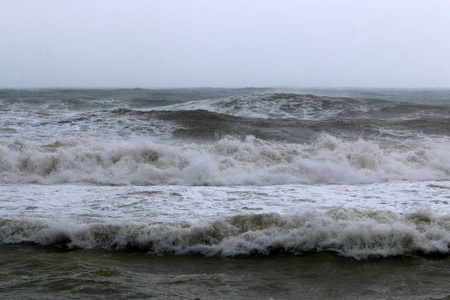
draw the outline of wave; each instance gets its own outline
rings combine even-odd
[[[382,100],[290,94],[275,94],[257,94],[209,100],[194,101],[157,108],[140,113],[146,115],[150,119],[156,118],[177,124],[181,127],[172,133],[175,137],[187,138],[208,139],[214,138],[214,132],[231,135],[238,134],[253,135],[259,138],[281,140],[293,142],[309,141],[318,134],[323,132],[342,137],[357,138],[363,136],[367,138],[382,140],[386,142],[398,142],[406,139],[419,140],[426,136],[432,136],[442,139],[447,137],[450,124],[450,106],[435,106]],[[137,116],[140,112],[133,111]]]
[[[426,117],[437,117],[435,116],[447,117],[450,112],[450,107],[444,105],[442,106],[409,103],[405,102],[398,102],[375,99],[319,96],[307,94],[267,93],[265,94],[256,94],[216,99],[200,100],[182,103],[152,109],[154,110],[171,111],[207,111],[237,117],[268,119],[290,119],[313,120],[326,120],[338,118],[387,119],[414,119]]]
[[[173,254],[177,255],[198,254],[205,256],[226,256],[269,255],[277,253],[290,254],[301,254],[311,252],[332,251],[348,257],[359,259],[405,255],[450,255],[450,215],[435,215],[431,210],[423,210],[403,215],[387,211],[363,211],[352,209],[341,209],[337,208],[322,212],[311,210],[289,215],[269,214],[240,215],[195,223],[151,224],[78,224],[58,223],[39,220],[14,220],[0,219],[0,244],[10,244],[27,243],[85,249],[100,248],[110,250],[127,250],[142,251],[159,255]]]
[[[68,92],[67,103],[59,108],[57,94],[50,96],[41,95],[42,99],[29,98],[26,102],[10,99],[13,106],[0,111],[0,124],[5,137],[46,143],[58,138],[76,137],[85,138],[103,138],[107,140],[131,137],[148,137],[166,139],[215,140],[215,134],[226,135],[252,135],[260,139],[284,141],[299,143],[309,142],[323,132],[336,136],[349,139],[362,137],[388,143],[403,141],[420,141],[431,139],[449,140],[448,129],[450,125],[450,106],[433,106],[380,100],[292,94],[257,94],[209,100],[199,100],[170,105],[166,104],[186,101],[190,99],[189,93],[185,94],[172,91],[172,99],[168,96],[161,97],[167,100],[158,100],[159,93],[146,91],[154,98],[134,98],[134,93],[125,94],[132,98],[121,99],[119,90],[116,98],[102,98],[100,91],[79,91],[87,97],[77,98]],[[35,100],[38,110],[30,109]]]
[[[296,183],[314,184],[319,183],[331,183],[352,184],[380,182],[390,180],[450,180],[450,145],[446,143],[437,143],[414,147],[401,144],[396,144],[384,149],[374,142],[361,140],[355,141],[346,141],[324,134],[311,143],[299,144],[267,141],[248,136],[243,139],[226,136],[214,142],[208,143],[156,143],[140,141],[104,142],[74,139],[41,146],[31,145],[19,140],[12,143],[1,142],[0,147],[0,183],[37,183],[44,184],[67,183],[82,183],[124,185],[128,184],[145,185],[165,184],[180,185],[266,185]]]
[[[209,99],[273,91],[273,89],[267,88],[248,88],[236,89],[214,88],[192,88],[170,89],[143,89],[138,88],[134,89],[36,89],[14,90],[0,89],[0,109],[5,110],[54,110],[87,111],[106,109],[112,109],[120,107],[133,108],[143,108],[154,107],[189,101],[204,99]]]

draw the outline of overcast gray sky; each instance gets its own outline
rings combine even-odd
[[[304,87],[450,87],[450,0],[298,0],[260,1],[232,0],[75,0],[0,0],[0,88],[37,87],[244,87],[281,86]]]

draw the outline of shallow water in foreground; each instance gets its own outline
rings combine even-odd
[[[21,245],[0,246],[0,297],[20,299],[157,299],[323,299],[447,299],[450,295],[450,257],[407,257],[383,259],[356,260],[339,256],[331,253],[315,253],[296,256],[277,255],[265,257],[209,258],[194,256],[152,256],[137,252],[115,252],[99,250],[81,250],[65,251],[58,248]]]

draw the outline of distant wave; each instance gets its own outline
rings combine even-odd
[[[260,139],[301,143],[310,142],[323,132],[340,138],[354,140],[362,137],[368,139],[389,144],[406,141],[413,142],[430,140],[449,141],[450,105],[428,105],[413,103],[372,99],[336,97],[279,93],[253,94],[203,100],[187,101],[196,96],[217,95],[196,90],[184,96],[173,91],[169,94],[156,91],[122,91],[113,98],[113,93],[103,95],[103,91],[91,91],[81,90],[72,95],[73,91],[55,91],[49,95],[44,93],[35,99],[29,95],[24,99],[0,99],[0,133],[4,134],[3,139],[12,138],[44,143],[69,137],[94,138],[113,140],[131,137],[142,137],[166,139],[182,139],[208,141],[214,141],[217,135],[251,135]]]
[[[389,180],[450,180],[450,145],[446,143],[432,143],[416,147],[398,144],[382,149],[377,143],[369,141],[346,141],[324,134],[311,143],[299,144],[267,141],[248,136],[243,139],[226,136],[214,142],[208,143],[176,143],[166,144],[141,141],[101,142],[77,139],[57,142],[41,146],[31,145],[19,140],[10,143],[2,142],[0,146],[0,183],[34,183],[47,184],[84,182],[82,183],[123,185],[130,184],[147,185],[162,184],[185,185],[256,185],[298,183],[331,183],[354,184],[379,182]]]
[[[273,91],[273,89],[263,88],[249,88],[235,89],[213,88],[195,88],[173,89],[141,89],[136,89],[28,89],[22,90],[0,89],[0,109],[46,110],[51,109],[55,110],[88,111],[106,109],[112,109],[120,107],[135,108],[145,108],[203,99],[209,99]]]
[[[277,253],[290,254],[301,254],[310,252],[333,251],[345,256],[359,259],[405,255],[450,255],[450,215],[436,215],[430,211],[423,211],[402,215],[387,211],[363,211],[337,208],[324,212],[312,210],[290,215],[268,214],[240,215],[191,224],[187,223],[159,224],[64,224],[40,220],[16,220],[0,219],[0,244],[9,244],[28,243],[86,249],[99,248],[110,250],[126,250],[143,251],[157,255],[173,254],[177,255],[198,254],[206,256],[229,256],[268,255]]]
[[[134,111],[128,113],[142,119],[142,114],[148,114],[147,118],[156,118],[176,123],[181,127],[173,132],[174,137],[189,138],[212,138],[216,132],[232,135],[236,134],[253,135],[259,138],[299,142],[308,141],[323,132],[337,136],[352,138],[364,137],[369,138],[383,139],[387,141],[397,141],[409,138],[416,139],[423,135],[434,136],[448,136],[450,125],[450,106],[437,106],[380,100],[291,94],[275,94],[257,94],[217,99],[193,101],[155,108],[145,111]]]
[[[187,111],[192,110],[213,112],[232,116],[250,118],[277,119],[287,119],[291,118],[303,120],[323,120],[339,118],[388,119],[413,119],[425,117],[437,117],[435,116],[447,117],[450,112],[450,106],[442,106],[418,104],[372,99],[364,99],[345,97],[336,97],[318,96],[310,94],[300,94],[269,93],[265,94],[256,94],[216,99],[200,100],[176,104],[155,108],[153,110],[176,111]]]

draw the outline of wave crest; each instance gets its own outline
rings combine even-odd
[[[438,216],[429,210],[419,211],[412,214],[402,215],[387,211],[362,211],[351,209],[333,209],[325,212],[310,211],[284,216],[277,214],[243,215],[190,224],[119,224],[63,225],[30,220],[0,220],[0,244],[31,243],[43,245],[56,245],[72,248],[101,248],[109,250],[137,250],[159,255],[172,254],[178,255],[197,254],[208,256],[268,255],[276,253],[299,254],[310,252],[333,251],[345,256],[361,259],[372,257],[383,257],[416,254],[435,255],[450,255],[450,219],[448,215]]]
[[[225,137],[213,143],[197,144],[159,144],[134,141],[103,143],[86,140],[75,140],[56,143],[44,146],[33,146],[20,141],[0,145],[0,180],[4,183],[13,183],[34,182],[44,184],[84,182],[98,184],[137,184],[142,185],[165,184],[188,185],[254,185],[300,183],[337,183],[348,184],[371,183],[389,180],[448,180],[450,176],[450,149],[448,144],[431,144],[426,146],[414,147],[399,144],[384,149],[375,143],[361,140],[355,141],[346,141],[324,134],[310,144],[297,144],[265,141],[249,136],[242,140],[237,138]]]
[[[375,117],[384,119],[415,118],[429,116],[442,116],[446,117],[446,113],[450,109],[446,106],[436,106],[372,99],[341,97],[318,96],[311,94],[273,93],[267,93],[263,94],[255,94],[216,99],[198,100],[152,109],[153,110],[180,111],[205,111],[237,117],[268,119],[281,119],[324,120],[340,118],[348,118],[352,119],[359,118],[366,119]]]

